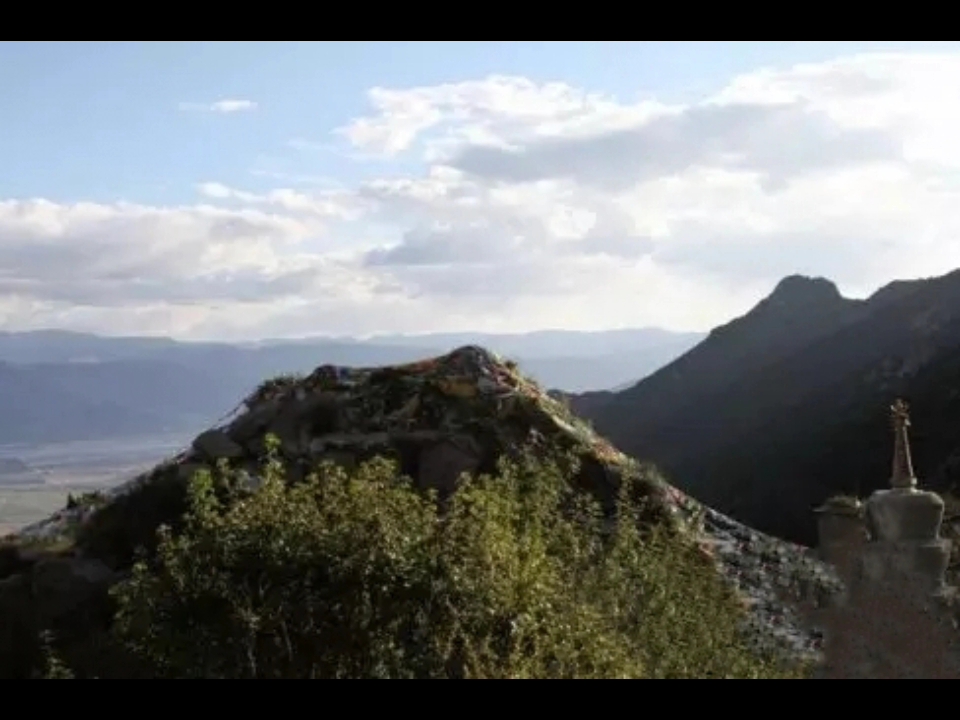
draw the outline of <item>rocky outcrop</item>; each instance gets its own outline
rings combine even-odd
[[[232,439],[225,433],[219,430],[208,430],[197,437],[193,442],[193,448],[196,454],[210,461],[214,462],[221,458],[234,459],[241,457],[244,453],[243,447]]]
[[[0,566],[6,563],[12,601],[41,589],[47,600],[32,603],[46,614],[72,612],[56,604],[57,596],[90,597],[83,588],[99,587],[130,566],[136,547],[151,548],[160,523],[175,524],[185,510],[185,484],[198,470],[224,461],[255,487],[269,435],[275,435],[288,476],[295,481],[324,459],[350,467],[376,456],[390,457],[420,488],[436,490],[442,499],[467,475],[495,471],[498,459],[528,449],[545,455],[561,449],[579,456],[579,474],[570,481],[591,492],[611,511],[626,474],[640,478],[639,488],[648,501],[650,522],[663,522],[695,535],[718,569],[739,590],[751,612],[745,629],[763,648],[811,658],[817,656],[817,634],[804,630],[783,598],[827,595],[837,590],[833,573],[803,548],[767,537],[706,508],[664,482],[653,468],[637,464],[599,436],[563,404],[488,351],[470,345],[444,356],[406,365],[380,368],[319,367],[307,377],[282,379],[264,384],[227,421],[201,434],[183,454],[114,490],[98,508],[75,507],[21,532],[16,543],[55,543],[65,538],[74,540],[68,552],[47,564],[29,563],[19,554],[0,555]]]
[[[181,468],[193,468],[225,459],[254,473],[265,450],[265,438],[271,434],[279,440],[280,451],[290,468],[307,467],[325,459],[351,466],[375,456],[391,456],[420,487],[437,489],[441,495],[453,491],[461,474],[493,471],[498,457],[537,442],[558,442],[566,447],[583,446],[584,485],[596,484],[595,457],[625,467],[631,462],[571,414],[563,404],[482,348],[466,347],[442,357],[407,365],[384,368],[349,369],[323,365],[306,378],[267,383],[245,401],[243,411],[221,426],[202,433],[177,462]],[[616,485],[616,477],[600,479],[599,486]]]

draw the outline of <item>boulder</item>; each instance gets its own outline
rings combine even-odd
[[[237,418],[227,429],[227,433],[234,442],[243,445],[262,434],[264,430],[273,421],[282,406],[279,400],[275,399],[263,402]]]
[[[908,541],[932,541],[938,538],[944,510],[944,501],[935,493],[910,489],[897,489],[881,490],[874,493],[866,503],[867,516],[873,537],[878,540],[891,542]]]
[[[193,448],[196,452],[214,462],[222,458],[233,459],[243,456],[244,452],[243,447],[233,440],[223,431],[214,429],[203,432],[193,441]]]
[[[319,393],[305,397],[288,400],[269,424],[267,432],[276,436],[280,440],[282,449],[289,455],[297,455],[307,452],[311,437],[336,432],[339,424],[339,405],[337,397],[329,393]]]
[[[310,442],[307,451],[317,459],[330,453],[347,449],[353,452],[374,450],[391,446],[392,437],[385,432],[376,432],[372,433],[337,433],[315,438]]]
[[[436,489],[443,496],[447,496],[455,490],[462,473],[474,473],[480,465],[481,457],[473,448],[465,447],[465,443],[458,443],[449,440],[422,448],[419,461],[418,485],[422,488]]]

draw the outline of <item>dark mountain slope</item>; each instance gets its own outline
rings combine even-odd
[[[789,278],[751,312],[712,333],[702,344],[635,387],[621,393],[572,398],[573,407],[628,454],[658,462],[688,493],[765,531],[806,543],[814,542],[811,507],[838,491],[866,493],[886,483],[889,472],[885,434],[887,406],[897,394],[906,397],[915,409],[917,470],[940,487],[954,479],[948,461],[960,443],[960,405],[955,400],[960,344],[960,272],[939,278],[889,285],[864,302],[844,300],[827,281]]]

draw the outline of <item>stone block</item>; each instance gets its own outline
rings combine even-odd
[[[419,466],[419,487],[437,489],[441,497],[447,496],[455,490],[459,479],[463,473],[474,473],[480,464],[478,456],[469,449],[464,448],[452,442],[444,442],[424,448],[421,452]]]
[[[869,527],[874,538],[879,542],[932,541],[938,538],[944,510],[944,502],[937,494],[925,491],[893,489],[875,492],[866,503],[866,511]]]
[[[197,453],[211,461],[215,461],[223,458],[230,459],[241,457],[244,451],[242,447],[231,439],[225,432],[216,429],[203,432],[193,441],[193,448]]]
[[[905,588],[912,587],[916,592],[927,594],[935,591],[943,586],[944,576],[950,557],[950,542],[943,539],[924,542],[903,542],[899,543],[879,542],[870,543],[865,547],[862,555],[864,579],[873,584],[892,584]]]
[[[867,541],[867,534],[865,520],[861,515],[847,512],[837,512],[829,510],[819,510],[818,515],[818,529],[819,543],[820,547],[829,546],[846,545],[858,547]]]

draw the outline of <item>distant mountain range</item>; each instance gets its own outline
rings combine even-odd
[[[96,439],[170,432],[196,432],[231,411],[239,399],[266,378],[284,373],[309,371],[321,364],[352,366],[380,366],[410,361],[447,352],[456,345],[481,344],[517,361],[522,369],[545,386],[571,392],[630,385],[695,345],[703,335],[668,332],[657,328],[600,332],[547,331],[516,335],[469,334],[397,335],[368,338],[316,338],[300,340],[270,340],[247,344],[179,342],[168,338],[131,337],[117,338],[55,330],[0,334],[0,444]]]
[[[831,281],[794,276],[782,280],[772,294],[743,316],[711,332],[701,343],[633,386],[618,392],[590,392],[569,397],[572,408],[626,453],[659,464],[677,486],[719,510],[768,533],[810,544],[815,542],[812,508],[835,492],[864,495],[889,483],[892,446],[888,409],[894,398],[903,397],[912,407],[914,462],[921,484],[943,491],[960,481],[960,270],[939,278],[891,283],[866,300],[844,299]]]

